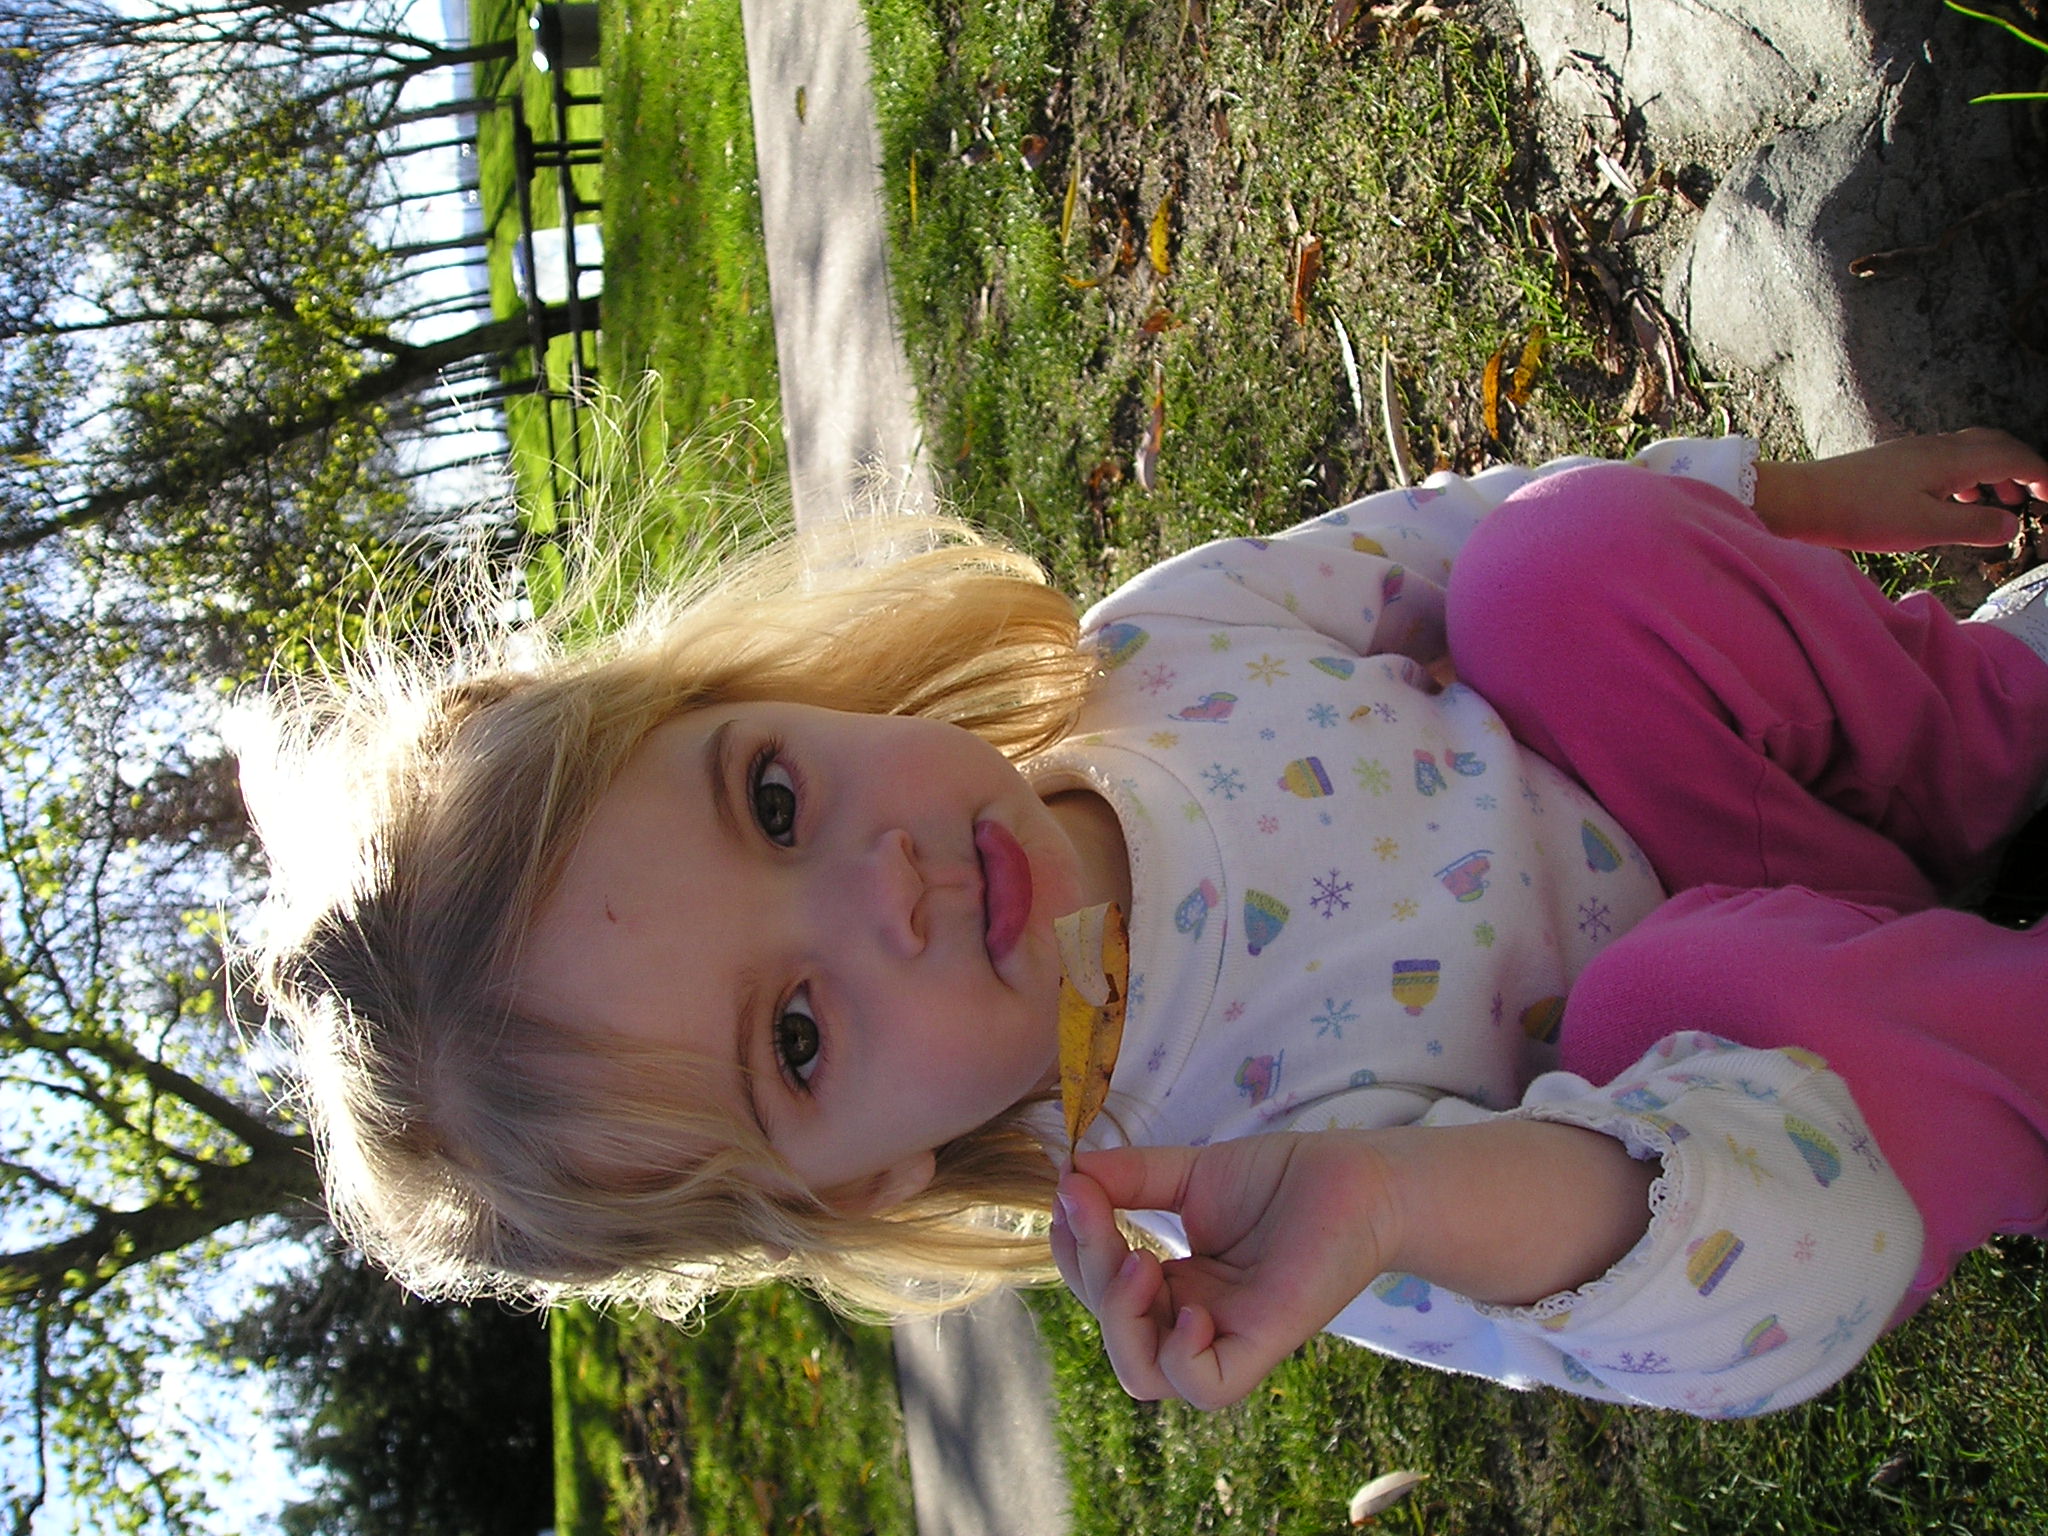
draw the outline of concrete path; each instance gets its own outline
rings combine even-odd
[[[742,0],[785,432],[797,520],[836,519],[863,505],[931,505],[931,480],[921,455],[914,396],[892,312],[881,204],[880,154],[865,35],[858,0]],[[1064,1473],[1051,1427],[1049,1367],[1028,1310],[1007,1294],[968,1312],[897,1330],[896,1355],[920,1536],[1064,1536],[1069,1527]]]
[[[847,508],[894,494],[909,506],[930,506],[930,480],[922,460],[915,399],[891,309],[881,198],[880,154],[864,25],[857,0],[742,0],[772,308],[795,512],[799,522],[844,516]]]

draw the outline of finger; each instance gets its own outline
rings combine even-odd
[[[1103,1345],[1123,1389],[1136,1400],[1154,1401],[1177,1396],[1172,1384],[1159,1367],[1158,1352],[1164,1331],[1164,1275],[1158,1260],[1150,1254],[1132,1251],[1105,1289],[1096,1317]]]
[[[1114,1212],[1100,1187],[1086,1175],[1070,1174],[1061,1179],[1054,1197],[1063,1216],[1072,1257],[1072,1273],[1062,1264],[1062,1274],[1082,1304],[1098,1314],[1106,1290],[1131,1251],[1115,1221]]]
[[[1938,504],[1923,526],[1913,531],[1922,544],[1942,543],[1988,547],[2009,544],[2017,535],[2020,525],[2016,513],[1998,502],[1952,500]]]
[[[1961,492],[1981,485],[1991,487],[2002,501],[2023,492],[2036,501],[2048,500],[2048,459],[2018,438],[1996,429],[1973,428],[1945,435],[1939,440],[1945,449],[1951,492]]]
[[[1200,1148],[1176,1147],[1126,1147],[1078,1154],[1074,1168],[1092,1180],[1116,1210],[1180,1210],[1190,1175],[1200,1154]]]
[[[1206,1412],[1221,1409],[1240,1401],[1263,1376],[1263,1372],[1241,1381],[1230,1373],[1218,1348],[1220,1341],[1213,1314],[1203,1307],[1189,1303],[1178,1308],[1171,1331],[1161,1341],[1158,1352],[1160,1369],[1177,1396]]]
[[[1066,1210],[1066,1202],[1055,1194],[1049,1240],[1056,1266],[1065,1285],[1086,1305],[1086,1301],[1082,1294],[1082,1282],[1077,1253],[1077,1245]]]

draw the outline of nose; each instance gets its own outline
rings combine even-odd
[[[885,953],[907,960],[922,952],[926,942],[922,901],[927,886],[916,860],[914,846],[907,831],[893,828],[874,839],[861,856],[849,892],[848,919],[857,924],[870,925]]]

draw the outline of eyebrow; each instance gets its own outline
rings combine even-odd
[[[758,1017],[759,999],[758,979],[750,972],[743,972],[740,978],[738,1007],[736,1013],[736,1056],[740,1066],[744,1098],[751,1118],[764,1143],[772,1146],[772,1140],[762,1115],[756,1087],[757,1077],[752,1060],[755,1031],[751,1022]]]
[[[738,837],[743,831],[730,796],[732,733],[734,722],[729,719],[718,726],[706,740],[704,763],[712,806],[719,821],[731,836]]]

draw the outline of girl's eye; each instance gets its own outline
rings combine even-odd
[[[798,802],[796,783],[791,771],[773,753],[765,753],[758,758],[752,774],[749,790],[754,816],[764,835],[779,846],[790,846],[794,841]]]
[[[782,1065],[799,1084],[808,1084],[821,1050],[820,1030],[811,1012],[806,989],[800,988],[780,1010],[775,1023],[775,1048]]]

